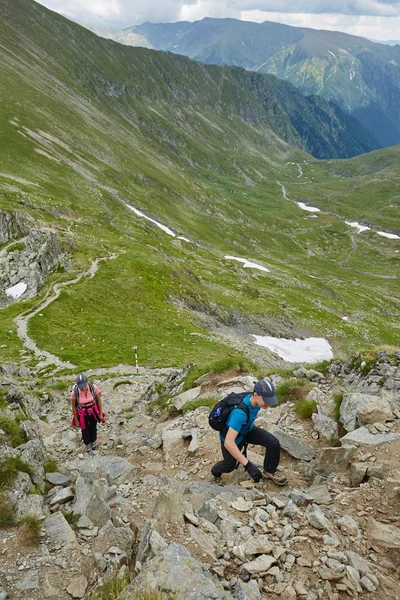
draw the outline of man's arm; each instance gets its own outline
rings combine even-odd
[[[71,404],[74,421],[76,426],[79,426],[79,423],[77,414],[76,401],[75,397],[71,398]]]
[[[239,433],[230,427],[228,431],[225,439],[224,446],[229,453],[241,464],[245,467],[249,461],[242,453],[238,447],[235,441]]]

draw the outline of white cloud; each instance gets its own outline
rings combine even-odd
[[[37,0],[42,4],[73,19],[97,25],[123,27],[150,21],[154,23],[161,22],[185,20],[192,21],[210,17],[219,18],[228,17],[261,22],[266,20],[275,21],[291,25],[321,29],[338,30],[375,39],[398,39],[400,35],[400,0],[337,0],[333,2],[329,0],[145,0],[70,0]]]

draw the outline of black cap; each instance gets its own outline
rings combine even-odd
[[[276,394],[275,387],[273,383],[264,379],[262,379],[255,383],[254,390],[258,395],[262,396],[264,403],[270,406],[278,406],[278,400]]]
[[[80,374],[76,379],[76,383],[79,389],[86,387],[88,384],[88,377],[84,374]]]

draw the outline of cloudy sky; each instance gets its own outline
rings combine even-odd
[[[205,17],[228,17],[259,22],[270,20],[297,26],[303,26],[320,29],[340,30],[349,33],[379,40],[400,39],[400,0],[238,0],[37,0],[43,5],[75,20],[105,27],[124,27],[149,21],[156,23],[186,20],[190,21],[199,20]]]

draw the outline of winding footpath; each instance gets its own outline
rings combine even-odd
[[[61,290],[66,287],[77,283],[84,277],[93,278],[97,271],[100,261],[115,259],[119,255],[115,254],[108,256],[95,259],[87,271],[79,275],[74,279],[54,285],[52,289],[42,303],[34,310],[26,315],[18,316],[14,319],[17,329],[17,334],[27,349],[31,350],[40,361],[37,367],[38,369],[51,365],[55,365],[59,368],[66,368],[70,369],[75,368],[75,365],[67,361],[63,361],[56,356],[44,350],[41,350],[29,336],[28,331],[29,320],[48,306],[59,297]]]

